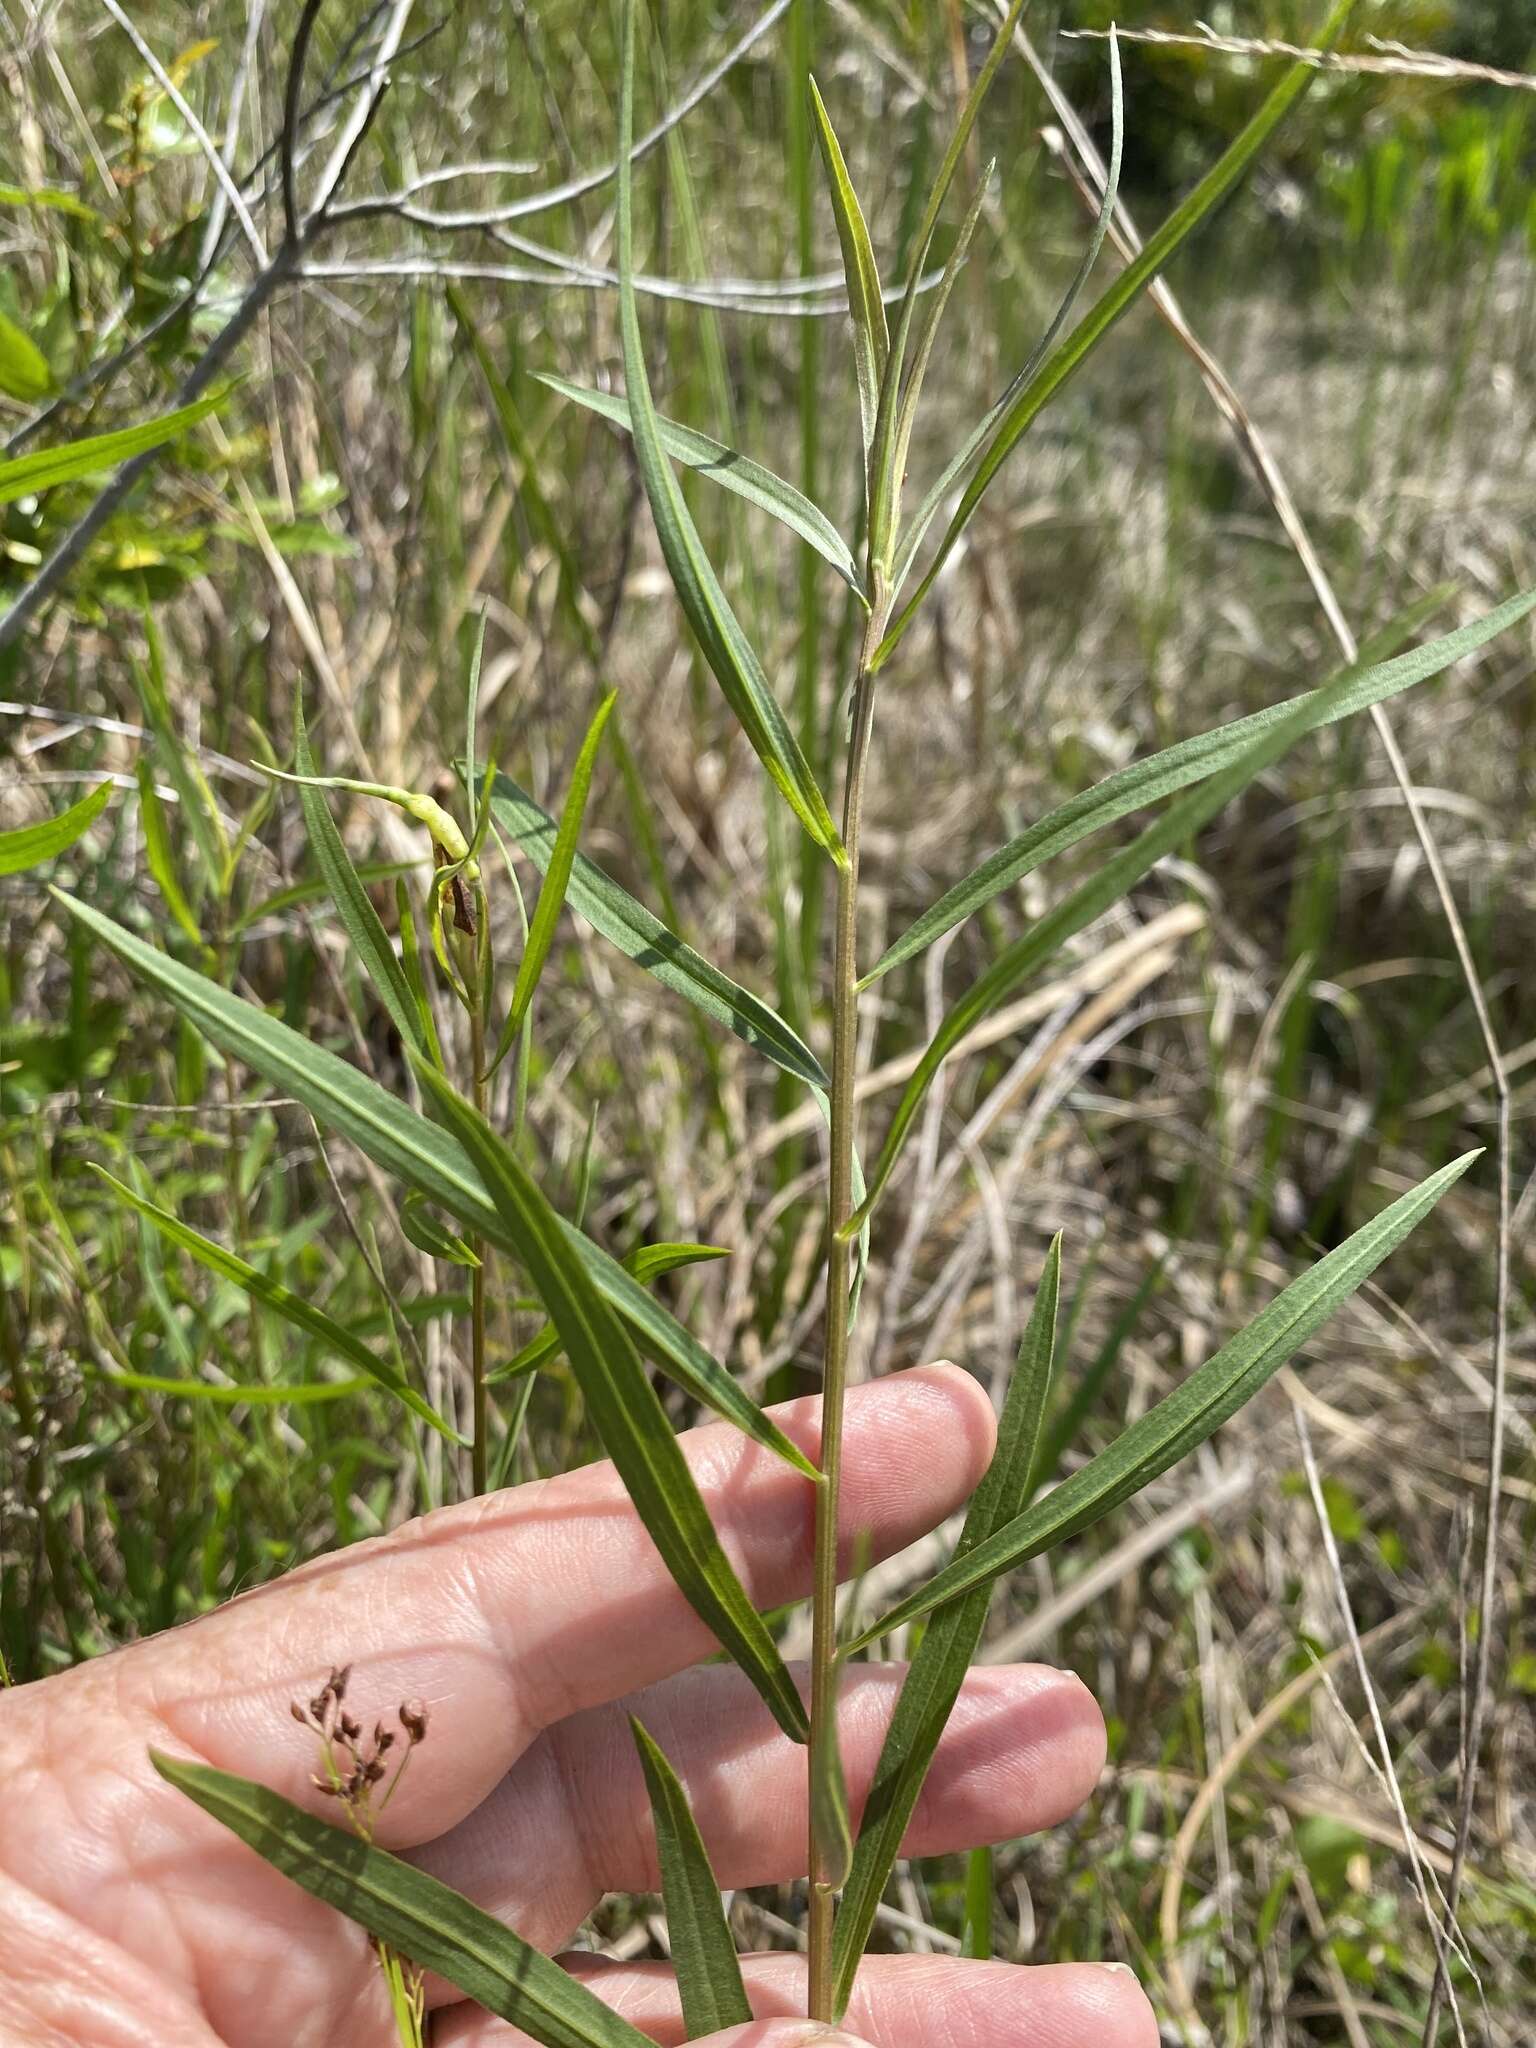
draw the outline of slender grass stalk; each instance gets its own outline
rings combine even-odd
[[[882,638],[887,604],[878,597],[866,626],[852,697],[851,732],[845,773],[842,820],[843,859],[837,864],[832,996],[833,1032],[830,1070],[830,1157],[820,1466],[824,1482],[818,1493],[814,1556],[810,1723],[811,1822],[809,1908],[809,2018],[829,2023],[834,2017],[833,1945],[836,1891],[842,1875],[829,1873],[817,1823],[818,1777],[826,1757],[836,1757],[838,1533],[843,1417],[849,1350],[853,1246],[842,1231],[854,1208],[854,1121],[857,1078],[857,908],[863,796],[873,719],[874,687],[867,659]]]
[[[472,1422],[471,1475],[473,1493],[478,1496],[488,1490],[489,1458],[489,1407],[487,1390],[485,1265],[489,1250],[481,1238],[472,1238],[469,1245],[477,1260],[471,1271],[470,1335],[471,1339]],[[472,997],[469,1022],[472,1099],[477,1112],[486,1114],[488,1088],[485,1067],[485,979],[477,972],[465,980]]]

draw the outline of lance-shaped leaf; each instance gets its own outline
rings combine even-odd
[[[1109,43],[1111,78],[1111,151],[1104,194],[1080,263],[1048,326],[1020,372],[959,447],[902,532],[891,580],[893,591],[903,587],[921,542],[947,496],[987,441],[1017,394],[1038,367],[1063,327],[1097,262],[1116,205],[1123,150],[1124,108],[1118,41],[1112,24]],[[905,471],[906,445],[904,438],[898,446],[897,477]]]
[[[568,902],[604,937],[657,980],[786,1071],[820,1089],[830,1085],[820,1062],[788,1024],[763,1002],[708,962],[591,860],[577,852],[565,890]],[[557,835],[556,822],[508,776],[498,772],[493,784],[491,804],[494,821],[547,874]]]
[[[930,1583],[863,1633],[850,1651],[949,1602],[1091,1526],[1195,1448],[1252,1398],[1421,1220],[1482,1153],[1475,1149],[1448,1164],[1395,1202],[1289,1286],[1252,1323],[1097,1456],[1023,1514],[940,1572]]]
[[[644,1285],[667,1272],[694,1264],[729,1256],[728,1248],[694,1243],[656,1243],[637,1247],[622,1260],[623,1267]],[[547,1325],[509,1361],[487,1374],[490,1384],[512,1379],[540,1369],[560,1355],[561,1347],[560,1336],[552,1323]]]
[[[848,545],[826,514],[799,490],[772,471],[705,434],[658,414],[655,419],[662,444],[669,456],[777,518],[827,561],[859,596],[863,595],[857,564]],[[596,391],[551,374],[541,374],[538,380],[563,396],[628,431],[632,431],[629,405],[622,395]]]
[[[981,1637],[991,1600],[991,1582],[986,1580],[934,1615],[909,1669],[877,1762],[837,1923],[833,1959],[834,2013],[843,2013],[882,1898],[933,1757]],[[1053,1370],[1060,1285],[1061,1238],[1050,1245],[1002,1410],[995,1453],[968,1510],[955,1556],[963,1559],[1014,1521],[1027,1505]]]
[[[1315,63],[1303,57],[1293,62],[1252,120],[1208,173],[1147,242],[1140,255],[1122,273],[1018,391],[1003,414],[926,573],[872,659],[871,668],[881,668],[899,642],[1002,463],[1033,420],[1245,171],[1317,74]],[[1315,48],[1328,49],[1341,32],[1356,0],[1338,0]]]
[[[631,1716],[630,1724],[645,1779],[653,1817],[671,1955],[676,1972],[686,2038],[692,2040],[753,2020],[737,1953],[712,1867],[683,1786],[666,1756],[637,1718]]]
[[[418,1063],[418,1071],[438,1110],[481,1176],[509,1238],[554,1323],[602,1443],[624,1483],[628,1497],[685,1598],[756,1687],[786,1735],[803,1742],[807,1725],[800,1697],[769,1631],[746,1595],[721,1545],[673,1430],[627,1331],[591,1282],[552,1207],[516,1156],[478,1112],[432,1069]]]
[[[905,285],[894,338],[880,388],[874,447],[869,457],[870,487],[869,525],[871,560],[878,564],[890,588],[891,556],[896,537],[896,512],[902,474],[896,460],[901,382],[920,278],[944,203],[984,103],[1005,56],[1026,0],[1012,0],[967,97],[949,141],[912,242]]]
[[[859,985],[865,988],[968,918],[1004,890],[1084,838],[1136,810],[1229,766],[1249,744],[1308,706],[1307,731],[1342,719],[1439,674],[1498,635],[1536,608],[1536,587],[1513,597],[1482,618],[1392,660],[1351,671],[1348,687],[1333,695],[1338,678],[1303,697],[1282,701],[1247,717],[1190,738],[1124,768],[1061,805],[989,857],[938,900],[893,943]]]
[[[465,1441],[400,1374],[392,1364],[382,1360],[331,1316],[225,1247],[192,1228],[175,1215],[135,1192],[98,1165],[93,1168],[117,1198],[155,1228],[164,1238],[359,1369],[438,1433],[459,1444]]]
[[[97,910],[55,890],[54,901],[107,945],[139,979],[170,1001],[206,1038],[306,1106],[318,1119],[339,1131],[405,1187],[414,1188],[504,1249],[514,1249],[496,1206],[459,1142],[356,1068],[257,1007],[149,946]],[[573,1225],[561,1223],[577,1256],[599,1289],[674,1380],[802,1474],[815,1479],[817,1470],[710,1355],[622,1265]]]
[[[202,948],[203,936],[196,917],[181,886],[163,805],[148,761],[142,757],[136,762],[135,775],[138,787],[146,864],[164,902],[183,934],[197,947]]]
[[[45,820],[0,833],[0,876],[20,873],[42,865],[64,852],[80,838],[103,812],[111,799],[114,784],[106,779],[67,809]]]
[[[352,1833],[310,1815],[274,1791],[229,1773],[150,1750],[155,1770],[274,1867],[317,1899],[342,1913],[421,1969],[436,1972],[474,2002],[550,2048],[652,2048],[652,2043],[564,1969],[451,1888]]]
[[[315,861],[347,933],[353,951],[374,986],[403,1042],[425,1049],[428,1042],[422,1016],[407,976],[346,847],[321,789],[306,781],[299,784],[299,797]],[[295,762],[300,776],[316,776],[300,699],[295,698]]]
[[[865,458],[873,447],[880,392],[889,353],[889,336],[881,282],[867,227],[846,163],[814,76],[808,81],[811,104],[841,249],[853,339]]]
[[[1161,860],[1170,854],[1308,730],[1328,722],[1356,682],[1348,671],[1316,693],[1286,705],[1280,718],[1271,720],[1226,766],[1174,802],[1161,817],[1008,947],[947,1013],[904,1090],[863,1203],[843,1228],[845,1238],[861,1227],[886,1186],[919,1107],[942,1062],[964,1035],[1068,940],[1105,911]]]
[[[520,963],[512,997],[491,1068],[494,1072],[511,1048],[526,1017],[552,947],[561,910],[564,905],[603,731],[616,701],[617,692],[610,690],[604,697],[590,723],[577,756],[565,802]]]
[[[164,443],[213,412],[225,399],[221,392],[141,424],[0,461],[0,505],[109,468]]]
[[[621,339],[637,463],[674,589],[707,661],[753,749],[812,839],[840,861],[846,857],[823,795],[709,561],[662,442],[644,360],[633,277],[632,149],[635,53],[635,4],[625,0],[623,20],[617,231]]]

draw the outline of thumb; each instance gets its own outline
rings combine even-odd
[[[690,2048],[870,2048],[866,2042],[840,2029],[817,2022],[787,2019],[759,2020],[721,2031],[695,2041]]]

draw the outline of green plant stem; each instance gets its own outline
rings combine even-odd
[[[837,1705],[838,1522],[844,1402],[849,1348],[850,1286],[854,1246],[838,1235],[853,1210],[854,1117],[857,1057],[857,900],[863,791],[873,713],[873,686],[866,659],[882,636],[879,605],[868,623],[852,698],[852,724],[845,780],[842,831],[845,859],[837,868],[833,980],[833,1037],[830,1070],[830,1155],[821,1447],[814,1558],[809,1769],[817,1769],[818,1733],[834,1727]],[[813,1821],[809,1866],[809,2018],[830,2023],[834,2017],[833,1944],[836,1902],[835,1888],[825,1875]]]
[[[471,1272],[472,1469],[472,1491],[477,1496],[488,1490],[489,1454],[488,1403],[486,1368],[485,1260],[489,1250],[482,1239],[469,1241],[476,1260]],[[475,1108],[483,1115],[486,1111],[487,1085],[485,1074],[484,983],[478,973],[471,984],[470,1041],[472,1096]]]

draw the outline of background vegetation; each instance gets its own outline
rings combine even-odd
[[[295,683],[323,766],[452,797],[477,612],[487,618],[479,746],[555,810],[603,687],[619,688],[582,845],[701,949],[825,1043],[814,877],[701,671],[661,572],[626,440],[534,379],[618,383],[610,185],[617,52],[603,9],[468,3],[414,14],[340,203],[420,186],[410,203],[337,221],[221,366],[235,386],[116,509],[57,592],[0,651],[0,825],[34,821],[109,774],[125,791],[60,865],[78,894],[404,1088],[394,1028],[343,958],[294,801],[249,765],[292,760]],[[997,1952],[1035,1960],[1111,1953],[1145,1973],[1173,2039],[1302,2043],[1417,2039],[1434,1959],[1350,1664],[1338,1661],[1340,1576],[1366,1646],[1409,1815],[1431,1872],[1450,1867],[1492,1363],[1495,1185],[1486,1161],[1253,1410],[1104,1529],[998,1595],[986,1653],[1071,1663],[1105,1703],[1111,1768],[1078,1824],[999,1853],[991,1909]],[[1388,766],[1362,723],[1315,737],[1088,934],[1066,970],[950,1070],[876,1231],[862,1373],[945,1353],[1000,1385],[1052,1233],[1067,1231],[1064,1468],[1147,1406],[1313,1255],[1494,1126],[1475,1013]],[[312,1554],[457,1494],[455,1454],[379,1394],[334,1391],[338,1361],[161,1243],[87,1169],[99,1161],[367,1336],[402,1306],[434,1401],[464,1411],[452,1316],[465,1276],[420,1250],[364,1162],[179,1029],[23,875],[1,880],[0,1652],[15,1683],[175,1622]],[[1328,78],[1169,279],[1278,456],[1356,633],[1444,630],[1536,580],[1530,511],[1536,478],[1536,96],[1517,85],[1354,72]],[[1186,354],[1143,305],[1007,467],[886,682],[866,846],[870,957],[993,845],[1123,761],[1318,682],[1338,665],[1311,589]],[[901,258],[979,21],[955,4],[795,0],[653,155],[636,183],[649,350],[659,404],[806,483],[852,531],[859,456],[832,236],[796,79],[809,48],[882,249]],[[164,410],[250,287],[254,259],[183,113],[110,9],[6,0],[0,205],[0,413],[13,453]],[[525,1066],[498,1074],[494,1111],[521,1085],[552,1185],[616,1254],[658,1237],[731,1249],[659,1287],[761,1398],[812,1389],[819,1352],[822,1169],[803,1094],[564,920]],[[1536,2010],[1535,1651],[1521,1589],[1531,1576],[1536,879],[1529,822],[1536,751],[1530,622],[1392,712],[1461,911],[1515,1094],[1509,1431],[1492,1708],[1464,1902],[1463,2010],[1501,2043],[1529,2039]],[[1023,60],[996,87],[975,161],[1000,160],[911,469],[922,480],[1030,350],[1080,256],[1085,216],[1042,131],[1054,118]],[[690,477],[693,512],[815,761],[829,758],[854,624],[836,577],[757,514]],[[296,8],[152,4],[130,22],[235,168],[257,236],[280,239],[274,136]],[[1261,65],[1211,49],[1127,44],[1125,198],[1150,223],[1257,103]],[[1073,878],[1070,853],[865,998],[869,1058],[925,1039],[942,999]],[[1509,0],[1381,0],[1354,30],[1498,68],[1536,67],[1536,29]],[[1101,141],[1109,128],[1104,45],[1107,4],[1029,12],[1034,42]],[[11,604],[102,486],[88,478],[0,507],[0,601]],[[592,1455],[575,1385],[559,1365],[538,1375],[503,1452],[515,1477]],[[669,0],[647,103],[673,102],[757,16]],[[953,1947],[965,1914],[959,1865],[905,1870],[880,1939]],[[318,25],[310,89],[355,73],[392,12],[382,7]],[[341,815],[353,852],[425,886],[421,839],[361,804]],[[1305,40],[1316,10],[1270,0],[1207,15],[1217,32]],[[592,1940],[631,1955],[664,1938],[645,1900],[605,1905]],[[735,1902],[746,1943],[794,1940],[799,1903],[767,1892]],[[406,216],[491,209],[570,183],[570,199],[500,224],[443,228]],[[1322,1544],[1286,1396],[1308,1417],[1340,1573]],[[930,1569],[938,1550],[879,1569],[871,1612]],[[1132,0],[1120,26],[1190,29],[1181,10]],[[493,872],[503,957],[517,955],[518,907]],[[332,148],[321,115],[305,177]]]

